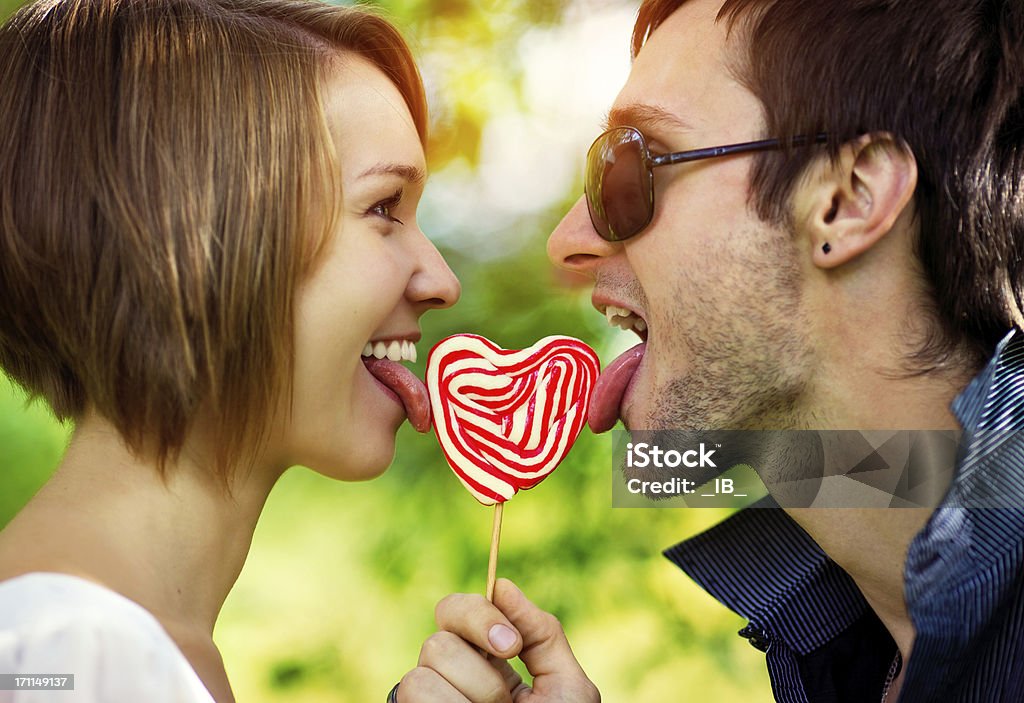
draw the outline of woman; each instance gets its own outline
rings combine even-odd
[[[421,314],[456,302],[459,282],[415,223],[425,172],[426,107],[420,79],[405,42],[387,22],[364,12],[300,0],[45,0],[22,9],[0,31],[0,314],[0,367],[76,429],[54,477],[0,535],[0,672],[75,674],[76,701],[232,701],[232,693],[211,633],[219,611],[244,562],[258,516],[272,487],[287,467],[299,463],[341,480],[367,479],[384,472],[393,456],[395,431],[405,416],[422,431],[429,424],[424,389],[399,362],[414,359]]]

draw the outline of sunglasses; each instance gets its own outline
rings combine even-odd
[[[652,155],[643,134],[635,127],[623,126],[607,130],[595,140],[587,153],[585,179],[585,193],[590,218],[596,231],[603,239],[613,242],[626,240],[642,232],[651,222],[654,212],[654,192],[653,169],[657,167],[743,153],[776,150],[782,148],[783,142],[777,138],[657,155]],[[788,141],[793,146],[827,141],[827,134],[819,134],[813,137],[798,136]]]

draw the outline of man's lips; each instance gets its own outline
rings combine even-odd
[[[411,425],[419,432],[424,433],[430,430],[430,414],[429,395],[423,382],[404,366],[392,360],[362,357],[362,361],[370,373],[380,382],[395,393],[401,401]]]
[[[604,369],[595,385],[591,398],[588,423],[593,433],[602,433],[612,428],[620,416],[622,400],[644,356],[646,349],[646,341],[633,347],[619,356]]]
[[[648,325],[640,307],[631,302],[629,296],[622,298],[611,289],[595,290],[592,296],[592,304],[607,320],[612,327],[634,332],[640,339],[640,343],[619,356],[605,368],[595,385],[591,400],[588,423],[593,433],[602,433],[612,428],[621,415],[623,400],[645,355],[649,332]]]

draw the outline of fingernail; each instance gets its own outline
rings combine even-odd
[[[517,637],[515,632],[508,627],[502,624],[496,624],[489,630],[488,637],[489,641],[494,648],[499,651],[504,651],[510,648],[515,644]]]

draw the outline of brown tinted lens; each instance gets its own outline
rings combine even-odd
[[[609,241],[620,241],[633,236],[643,230],[652,219],[651,174],[646,158],[646,147],[642,136],[635,128],[623,127],[604,132],[592,145],[587,157],[585,180],[585,190],[589,213],[595,229],[601,237]]]

